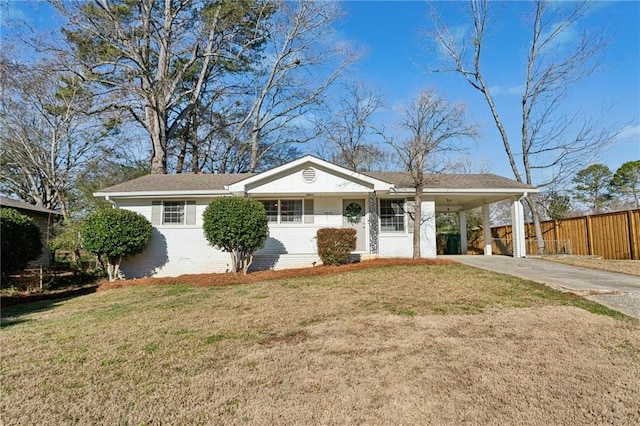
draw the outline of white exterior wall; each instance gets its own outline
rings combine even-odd
[[[436,235],[436,223],[435,216],[436,218],[435,201],[422,201],[421,208],[423,222],[421,226],[421,256],[424,258],[434,258],[437,256]]]
[[[154,225],[154,233],[147,249],[143,253],[122,261],[121,270],[126,278],[138,278],[146,276],[155,276],[160,277],[202,273],[224,272],[229,270],[230,260],[230,255],[210,246],[204,236],[202,228],[202,215],[206,207],[212,199],[205,199],[196,201],[196,225]],[[124,200],[117,202],[120,208],[131,210],[143,215],[151,222],[151,199],[144,200]]]
[[[143,253],[123,261],[121,268],[125,278],[137,278],[147,276],[161,277],[187,274],[227,272],[230,268],[230,255],[210,246],[204,236],[202,229],[202,214],[211,199],[201,199],[196,201],[196,224],[188,226],[184,225],[154,225],[154,233],[149,246]],[[293,268],[298,267],[308,267],[321,262],[317,254],[316,235],[318,229],[329,227],[342,227],[342,197],[315,197],[314,202],[314,224],[269,224],[270,235],[264,247],[255,253],[252,270]],[[384,257],[411,257],[413,234],[407,229],[401,233],[390,233],[380,232],[379,237],[379,256]],[[435,203],[431,201],[422,201],[423,222],[421,237],[421,245],[422,257],[436,257],[435,228]],[[118,201],[119,207],[140,213],[150,220],[152,212],[151,199]],[[365,224],[369,220],[365,216]]]
[[[409,224],[405,222],[405,232],[379,232],[379,253],[380,257],[413,257],[413,233],[409,232],[408,228]],[[424,258],[435,258],[437,254],[436,242],[435,201],[423,201],[421,204],[421,210],[423,221],[421,228],[421,256]]]
[[[160,277],[202,273],[220,273],[230,270],[230,255],[210,246],[204,236],[202,228],[204,211],[212,199],[204,199],[196,201],[196,224],[191,226],[181,225],[154,225],[154,234],[147,249],[142,253],[123,261],[121,269],[125,278],[138,278],[146,276],[155,276]],[[316,237],[317,230],[321,228],[342,226],[342,197],[319,197],[314,200],[314,224],[269,224],[269,236],[264,247],[255,253],[252,270],[265,269],[281,269],[311,266],[320,262],[317,252]],[[151,221],[151,199],[146,199],[140,200],[123,200],[117,203],[120,208],[131,210],[141,214]]]

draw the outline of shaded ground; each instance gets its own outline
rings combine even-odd
[[[0,424],[249,424],[253,425],[318,424],[639,424],[640,416],[640,327],[637,322],[593,314],[576,306],[599,312],[598,304],[515,278],[455,264],[368,268],[335,275],[276,279],[245,285],[201,287],[187,285],[126,287],[53,303],[45,301],[3,309]]]
[[[53,290],[36,293],[29,292],[19,293],[9,296],[4,295],[0,297],[0,304],[2,307],[6,307],[24,303],[30,303],[45,300],[52,300],[76,297],[96,292],[99,284],[91,284],[68,289]]]
[[[623,273],[640,276],[640,260],[612,260],[599,258],[591,256],[544,256],[542,259],[560,263],[600,270]]]

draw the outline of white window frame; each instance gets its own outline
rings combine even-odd
[[[179,201],[162,201],[161,222],[162,225],[186,225],[186,200],[181,200]],[[167,214],[178,214],[181,218],[181,222],[175,221],[166,221]],[[174,205],[180,209],[175,212],[167,211],[167,204]]]
[[[380,198],[378,201],[378,209],[379,227],[380,233],[389,234],[406,234],[408,231],[407,227],[406,210],[406,198]],[[383,225],[383,221],[382,204],[384,202],[399,203],[401,212],[399,213],[395,213],[393,216],[389,215],[384,218],[395,218],[402,217],[402,221],[401,224],[403,229],[399,230],[398,229],[392,230],[385,229]],[[399,223],[393,225],[396,226],[401,223]]]
[[[267,213],[269,220],[269,224],[298,225],[304,224],[305,210],[305,199],[297,198],[288,198],[278,199],[271,198],[267,199],[257,199],[264,205],[265,202],[276,202],[277,211],[276,220],[271,219],[275,216],[267,209]],[[283,215],[282,206],[283,202],[300,202],[300,207],[299,211],[294,204],[293,211],[293,216],[291,216],[293,220],[283,220]],[[286,218],[288,219],[290,216],[287,215]],[[295,213],[299,213],[298,217]]]

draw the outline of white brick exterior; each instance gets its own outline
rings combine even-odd
[[[408,229],[403,232],[397,233],[385,232],[381,232],[379,239],[379,253],[380,257],[412,257],[413,251],[413,233]],[[437,250],[435,238],[435,202],[431,201],[423,201],[421,205],[422,213],[421,238],[421,256],[425,258],[435,258],[437,254]],[[407,220],[407,228],[410,226]]]
[[[204,236],[202,228],[202,216],[206,207],[213,198],[196,199],[196,225],[166,225],[154,224],[154,233],[149,246],[143,253],[123,261],[121,268],[125,278],[138,278],[146,276],[176,276],[187,274],[227,272],[230,268],[230,255],[210,246]],[[276,269],[307,267],[321,263],[317,254],[316,235],[318,229],[330,227],[342,227],[343,222],[342,211],[342,200],[353,197],[324,196],[314,198],[314,224],[270,224],[269,235],[264,247],[256,252],[251,270]],[[412,234],[406,229],[400,233],[380,233],[379,244],[381,257],[412,257]],[[435,223],[433,202],[423,202],[423,216],[427,219],[423,225],[423,243],[421,248],[423,257],[435,257]],[[150,199],[129,199],[120,201],[117,207],[134,211],[145,216],[148,220],[152,220],[152,201],[158,200]],[[362,220],[367,224],[369,217],[365,215]],[[367,198],[365,193],[360,198]],[[370,247],[367,240],[365,247]],[[367,225],[366,235],[369,230]]]
[[[270,223],[270,237],[264,247],[255,253],[252,270],[306,267],[319,263],[316,245],[316,233],[320,228],[349,226],[358,229],[360,251],[355,253],[363,258],[368,256],[391,257],[412,257],[413,235],[408,213],[402,209],[410,209],[411,203],[403,204],[405,199],[413,200],[411,182],[404,177],[389,178],[389,173],[361,174],[313,157],[307,156],[259,174],[237,175],[177,175],[173,177],[148,175],[107,189],[94,195],[105,197],[117,207],[137,212],[148,218],[154,226],[154,232],[150,245],[144,253],[124,261],[121,268],[126,278],[149,276],[178,276],[183,274],[224,272],[229,270],[230,255],[215,249],[208,244],[202,230],[202,216],[206,206],[217,196],[251,197],[260,200],[302,200],[302,216],[286,216],[298,222]],[[474,177],[463,176],[462,183],[445,187],[435,186],[425,190],[422,202],[421,239],[421,256],[429,258],[436,258],[436,202],[441,212],[462,211],[512,197],[514,224],[522,228],[522,209],[517,199],[536,189],[494,176],[479,175]],[[191,225],[162,225],[161,209],[167,201],[185,201],[184,222]],[[348,223],[343,217],[343,208],[351,203],[361,205],[364,200],[363,215],[360,222]],[[484,211],[485,239],[490,253],[489,215],[486,205]],[[475,186],[478,179],[496,182],[498,186]],[[181,213],[174,203],[172,209],[170,219],[180,218]],[[380,220],[380,200],[386,200],[384,206],[384,228]],[[524,242],[524,232],[516,232],[519,248]],[[283,203],[270,203],[281,213]],[[398,200],[402,208],[388,199]],[[400,226],[400,217],[404,217],[404,227]],[[377,199],[375,207],[367,205]]]

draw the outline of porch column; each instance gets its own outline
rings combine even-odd
[[[513,249],[513,258],[522,258],[526,257],[526,245],[524,221],[524,215],[522,203],[520,201],[517,197],[511,197],[511,213],[512,227]]]
[[[460,238],[461,254],[466,256],[468,248],[467,235],[467,230],[466,211],[462,210],[458,212],[459,218],[459,226]]]
[[[369,253],[373,254],[377,254],[379,251],[379,240],[378,217],[378,206],[376,194],[375,192],[370,192],[368,196],[369,236]]]
[[[489,204],[484,204],[482,207],[483,226],[484,242],[484,255],[492,255],[492,238],[491,234],[490,213]]]

